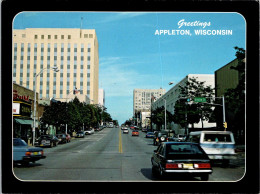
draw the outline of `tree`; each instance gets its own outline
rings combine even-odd
[[[202,129],[203,127],[203,121],[208,121],[211,117],[213,111],[212,109],[212,105],[209,104],[212,102],[212,98],[214,94],[214,89],[209,86],[205,86],[205,81],[199,81],[198,82],[196,78],[189,78],[186,82],[184,86],[179,86],[180,91],[179,100],[176,101],[174,109],[173,121],[178,124],[179,124],[183,127],[184,127],[188,124],[192,124],[194,127],[194,123],[199,123],[200,120],[202,123]],[[196,97],[202,97],[206,98],[206,103],[191,103],[193,104],[188,103],[187,99],[193,99]]]
[[[160,107],[159,107],[154,110],[152,110],[151,119],[154,124],[156,124],[157,129],[160,130],[162,127],[162,125],[165,125],[165,110],[164,106]],[[166,123],[167,121],[166,126],[169,123],[173,122],[173,116],[170,112],[166,110]]]
[[[228,126],[230,130],[232,130],[236,132],[240,131],[244,131],[245,127],[245,60],[245,51],[243,48],[235,47],[234,48],[236,51],[235,57],[236,56],[238,60],[238,62],[237,66],[234,66],[230,67],[230,70],[238,71],[239,81],[237,87],[236,87],[232,89],[227,89],[224,95],[225,97],[225,104],[227,115]],[[244,142],[243,134],[241,140],[243,140]]]

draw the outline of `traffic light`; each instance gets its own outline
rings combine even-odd
[[[223,125],[226,130],[227,127],[227,122],[224,122]]]

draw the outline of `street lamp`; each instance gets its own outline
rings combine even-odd
[[[45,68],[43,69],[37,74],[35,74],[34,81],[35,88],[34,89],[34,112],[33,119],[34,117],[33,124],[33,147],[35,143],[35,132],[36,120],[35,122],[36,114],[36,93],[37,81],[37,77],[41,74],[46,70],[49,68]],[[55,67],[50,67],[50,69],[56,72],[59,72],[59,70],[57,66],[53,66]]]

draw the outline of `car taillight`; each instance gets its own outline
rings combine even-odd
[[[182,168],[182,164],[168,163],[166,163],[166,169],[170,169],[171,167],[171,169]]]
[[[194,168],[211,168],[211,167],[210,163],[195,163],[194,166]]]
[[[26,152],[25,154],[26,156],[30,156],[31,154],[31,152]]]

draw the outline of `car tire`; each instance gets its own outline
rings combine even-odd
[[[160,164],[159,169],[159,173],[161,178],[164,178],[165,176],[165,172],[164,172],[162,167],[161,166]]]
[[[209,175],[207,174],[201,176],[201,181],[208,181],[209,179]]]

